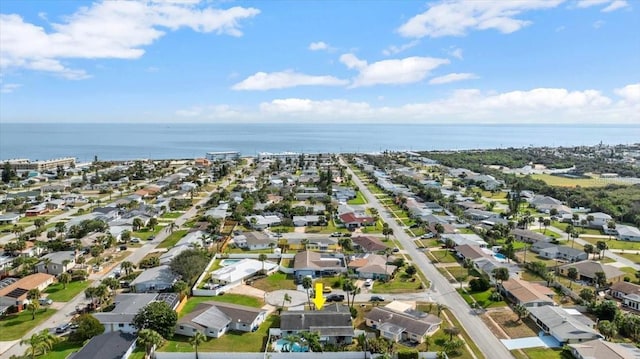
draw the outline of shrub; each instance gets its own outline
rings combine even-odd
[[[482,278],[475,278],[470,281],[469,282],[470,289],[474,292],[482,292],[490,288],[492,286],[491,285],[487,279],[480,277]]]
[[[418,359],[419,357],[418,351],[414,349],[403,349],[398,351],[397,356],[398,359]]]

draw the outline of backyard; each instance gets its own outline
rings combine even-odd
[[[67,283],[66,287],[65,289],[62,283],[55,283],[50,285],[43,293],[50,299],[55,302],[68,302],[88,287],[91,283],[91,281],[75,281]]]

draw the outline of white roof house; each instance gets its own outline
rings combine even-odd
[[[223,283],[239,283],[246,279],[251,277],[260,272],[264,269],[267,272],[273,271],[278,265],[267,261],[263,262],[253,259],[246,258],[237,262],[219,269],[211,273],[211,279],[216,282]]]

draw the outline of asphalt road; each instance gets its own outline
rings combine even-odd
[[[406,234],[402,226],[398,225],[395,219],[390,217],[387,211],[354,172],[348,168],[353,180],[367,200],[370,206],[377,209],[381,218],[393,229],[394,235],[401,244],[414,263],[431,282],[431,298],[435,301],[446,305],[455,315],[473,341],[488,359],[514,358],[501,342],[492,334],[490,330],[474,312],[456,291],[453,285],[440,274],[424,253],[418,250],[410,236]]]

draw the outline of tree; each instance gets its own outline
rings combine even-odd
[[[311,307],[310,295],[309,290],[310,289],[312,288],[313,284],[312,278],[310,277],[305,276],[304,278],[303,276],[302,285],[303,287],[306,291],[308,302],[309,307]]]
[[[105,329],[103,325],[93,316],[89,314],[83,314],[72,321],[79,326],[75,331],[70,334],[70,340],[76,342],[83,342],[86,340],[103,333]]]
[[[262,273],[265,274],[265,270],[264,263],[267,259],[267,255],[263,253],[262,253],[258,255],[258,260],[261,261],[262,265]]]
[[[611,236],[612,232],[616,229],[616,222],[612,220],[608,222],[607,225],[609,236],[609,240],[611,240]]]
[[[123,271],[124,271],[126,276],[130,275],[133,270],[134,268],[135,270],[135,266],[132,262],[128,261],[123,261],[120,266]]]
[[[591,302],[594,300],[595,296],[594,292],[592,289],[588,288],[584,288],[580,291],[579,296],[580,298],[587,302]]]
[[[578,273],[579,275],[577,268],[573,267],[569,267],[567,273],[567,277],[571,280],[570,283],[569,289],[571,289],[573,281],[575,281],[578,277]]]
[[[414,265],[410,265],[405,268],[405,273],[411,277],[417,273],[417,270],[415,266]]]
[[[354,291],[355,290],[355,286],[353,282],[350,280],[348,279],[342,282],[342,288],[346,295],[347,301],[347,305],[351,307],[353,306],[351,305],[350,304],[350,299],[349,297],[350,293]]]
[[[165,341],[163,337],[157,332],[152,329],[141,329],[138,333],[137,343],[141,345],[145,348],[145,359],[149,359],[152,353],[155,348],[161,346]]]
[[[605,340],[608,340],[616,336],[618,331],[617,327],[616,327],[615,323],[612,322],[608,320],[601,320],[600,322],[599,320],[597,327],[600,332],[605,338]]]
[[[32,314],[32,320],[34,320],[36,311],[40,308],[40,305],[38,300],[31,300],[27,306],[27,308]]]
[[[12,168],[11,164],[7,161],[4,162],[3,167],[1,178],[3,183],[9,183],[15,176],[15,172]]]
[[[597,241],[596,243],[596,247],[598,250],[599,255],[599,259],[601,259],[605,252],[608,247],[607,243],[604,241]]]
[[[208,338],[203,334],[199,331],[197,331],[194,336],[189,339],[189,343],[194,347],[196,359],[198,359],[199,358],[198,353],[198,349],[199,345],[207,341]]]
[[[179,293],[181,298],[184,298],[189,292],[189,285],[185,282],[181,280],[179,280],[174,283],[172,288],[175,293]]]
[[[600,288],[606,285],[606,275],[604,272],[600,271],[594,273],[595,276],[594,281],[594,285],[596,288]]]
[[[291,303],[292,299],[290,295],[287,293],[285,293],[283,299],[282,307],[284,308],[285,304],[286,303],[284,302]]]
[[[71,280],[72,279],[71,274],[70,274],[66,272],[62,272],[58,277],[58,281],[63,284],[63,289],[66,289],[66,286]]]
[[[446,305],[439,303],[438,303],[436,307],[437,312],[437,316],[440,317],[442,313],[447,307]]]
[[[595,258],[595,249],[593,245],[591,244],[585,244],[583,249],[585,253],[589,256],[589,254],[593,253],[594,255],[594,260]]]
[[[565,232],[567,235],[567,240],[571,239],[570,238],[570,236],[574,231],[574,226],[570,224],[565,228]]]
[[[59,341],[60,339],[49,331],[45,329],[38,333],[34,334],[28,339],[23,339],[20,341],[20,345],[27,345],[29,346],[26,352],[27,355],[32,359],[39,355],[43,355],[52,349],[53,345]]]
[[[125,243],[128,243],[130,241],[131,237],[131,232],[128,230],[124,230],[121,234],[121,241]]]
[[[518,321],[520,321],[524,316],[525,318],[528,312],[528,311],[526,307],[520,304],[516,304],[513,309],[514,313],[518,316]]]
[[[163,337],[168,339],[172,337],[177,320],[177,313],[165,302],[151,302],[141,309],[134,317],[132,322],[135,327],[140,330],[143,329],[151,329],[157,332]]]
[[[432,340],[431,336],[427,335],[426,334],[423,341],[426,347],[426,352],[429,352],[430,346],[432,342]]]
[[[449,335],[449,339],[450,341],[453,340],[453,336],[457,336],[460,332],[460,329],[456,327],[453,326],[451,327],[444,328],[444,332]]]
[[[119,280],[114,277],[109,277],[104,279],[103,279],[101,283],[111,290],[111,292],[115,295],[115,291],[120,288],[120,284]]]
[[[544,232],[542,233],[546,234],[547,227],[548,228],[551,224],[551,220],[547,218],[548,219],[544,219],[543,222],[544,228]]]
[[[134,231],[138,231],[139,230],[143,227],[144,223],[141,218],[137,217],[135,217],[132,222],[132,228]]]
[[[509,279],[509,272],[507,268],[505,267],[499,267],[494,269],[493,268],[492,274],[495,280],[500,282],[500,284],[504,281]]]
[[[172,271],[180,275],[184,281],[191,285],[193,284],[198,277],[205,269],[210,259],[201,251],[194,249],[188,249],[181,252],[172,259],[170,263],[170,267]]]

